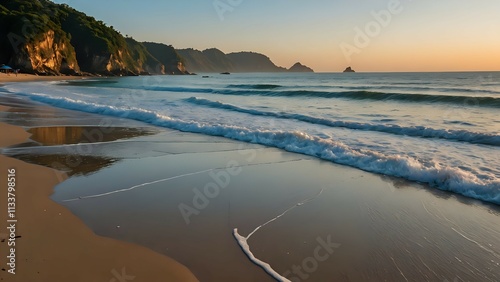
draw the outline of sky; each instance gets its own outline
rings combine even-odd
[[[500,0],[471,1],[467,0],[259,0],[60,0],[53,0],[57,3],[65,3],[112,26],[123,34],[127,34],[139,41],[150,41],[171,44],[177,49],[192,48],[202,50],[214,47],[226,53],[242,51],[252,51],[266,54],[276,65],[288,67],[299,61],[319,72],[338,72],[349,66],[358,71],[373,72],[393,71],[397,72],[416,71],[500,71]]]

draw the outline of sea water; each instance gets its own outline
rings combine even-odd
[[[484,201],[500,204],[500,72],[482,72],[458,73],[293,73],[264,73],[224,75],[214,74],[191,76],[151,76],[108,78],[94,78],[78,81],[21,83],[4,85],[1,90],[36,101],[63,108],[126,118],[179,130],[223,137],[280,148],[288,151],[300,153],[367,171],[402,178]]]

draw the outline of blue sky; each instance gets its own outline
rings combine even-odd
[[[152,41],[170,44],[177,48],[193,47],[200,50],[215,47],[225,52],[244,51],[256,51],[268,55],[276,64],[287,67],[298,61],[310,66],[319,71],[338,71],[351,64],[357,70],[370,71],[437,71],[460,70],[500,70],[500,15],[500,1],[494,0],[471,1],[467,0],[320,0],[314,1],[292,0],[147,0],[57,0],[56,3],[65,3],[113,26],[123,34],[127,34],[140,41]],[[390,16],[388,21],[377,21],[375,14]],[[392,10],[388,7],[398,7]]]

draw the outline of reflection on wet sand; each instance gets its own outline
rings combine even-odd
[[[112,127],[91,127],[69,126],[60,126],[56,127],[38,127],[29,129],[28,132],[32,134],[31,139],[46,146],[60,145],[86,143],[107,142],[115,141],[121,139],[125,139],[155,134],[157,131],[151,128],[134,128]]]
[[[120,160],[116,159],[99,156],[64,155],[55,154],[45,155],[20,154],[12,157],[27,162],[52,168],[66,172],[68,176],[88,175],[110,166]]]
[[[58,126],[54,127],[39,127],[30,129],[27,131],[33,135],[30,138],[35,142],[29,142],[17,145],[9,148],[16,148],[38,146],[51,146],[75,144],[87,144],[99,142],[109,142],[124,139],[128,139],[141,136],[146,136],[156,134],[158,130],[150,128],[100,127],[63,126]],[[94,155],[85,155],[72,153],[60,148],[60,152],[52,152],[45,154],[40,150],[36,153],[31,153],[22,152],[18,154],[13,154],[9,156],[28,162],[45,166],[67,172],[68,176],[81,175],[87,175],[109,166],[121,159],[119,158]]]

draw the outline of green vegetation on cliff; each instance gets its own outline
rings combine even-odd
[[[218,65],[211,61],[209,57],[208,57],[201,51],[190,48],[186,49],[181,49],[177,51],[184,60],[185,64],[190,71],[199,72],[219,72],[232,71],[232,69],[228,69],[222,68]]]
[[[184,62],[183,58],[179,55],[173,46],[159,43],[147,42],[143,42],[142,44],[147,50],[153,56],[160,62],[165,66],[165,73],[172,74],[188,74],[184,67]]]
[[[127,45],[132,57],[136,64],[143,67],[142,73],[161,74],[165,74],[165,65],[160,62],[155,56],[153,56],[143,44],[137,41],[132,38],[126,38]]]
[[[226,54],[215,48],[200,51],[193,49],[177,50],[170,45],[148,42],[139,42],[131,38],[126,38],[118,31],[103,22],[76,10],[65,4],[57,4],[47,0],[1,0],[0,5],[0,64],[7,64],[24,72],[55,75],[68,74],[128,75],[151,74],[190,74],[187,70],[199,72],[282,72],[288,70],[277,66],[265,55],[252,52],[243,52]],[[299,64],[293,67],[290,71],[313,71]]]
[[[17,68],[20,68],[27,72],[50,73],[66,73],[70,74],[79,71],[75,50],[70,43],[70,37],[61,27],[58,23],[53,21],[60,15],[61,11],[52,7],[56,5],[49,1],[43,0],[38,1],[22,0],[10,0],[2,2],[0,6],[0,61],[3,63],[8,63]]]
[[[48,0],[7,0],[0,3],[0,62],[9,64],[26,72],[55,74],[84,72],[108,75],[132,75],[144,73],[152,73],[159,74],[164,73],[165,68],[177,68],[178,61],[172,65],[164,66],[140,43],[130,38],[125,38],[111,26],[107,26],[105,23],[76,10],[65,4],[56,4]]]
[[[71,43],[74,47],[76,51],[78,61],[82,70],[86,72],[124,74],[131,72],[136,73],[141,70],[141,66],[134,61],[131,55],[126,41],[124,37],[111,27],[106,26],[102,21],[98,21],[94,18],[86,15],[71,8],[59,5],[61,13],[59,17],[55,19],[65,32],[71,35]]]

